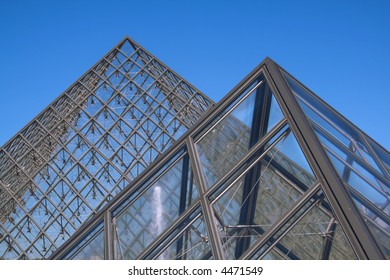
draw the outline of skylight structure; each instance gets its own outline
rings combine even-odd
[[[390,153],[342,116],[268,57],[216,105],[132,41],[126,38],[93,69],[104,69],[106,76],[91,70],[72,87],[79,85],[88,92],[70,90],[46,109],[60,119],[49,129],[44,112],[4,147],[0,156],[2,199],[2,211],[0,248],[3,258],[99,259],[390,259]],[[127,60],[139,67],[135,76],[123,69]],[[147,147],[141,152],[131,135],[141,135]],[[101,77],[90,90],[85,84],[84,77]],[[54,148],[45,153],[37,148],[48,139]],[[116,88],[110,78],[122,79],[126,78],[125,85]],[[127,57],[116,63],[110,60],[112,52]],[[77,218],[83,209],[76,201],[88,206],[88,215]],[[89,145],[82,151],[77,141],[73,144],[72,139],[81,139]],[[137,79],[147,76],[152,82],[145,87]],[[141,90],[141,94],[123,90],[131,85]],[[105,116],[115,116],[110,125],[104,126]],[[127,124],[123,138],[117,123]],[[132,111],[142,115],[142,124],[137,124],[138,117],[133,118]],[[157,116],[170,116],[169,121],[159,123]],[[170,148],[162,138],[163,133],[170,137]],[[130,52],[120,51],[127,44],[133,47]],[[127,100],[121,107],[117,100],[118,92],[121,100]],[[182,130],[175,130],[174,121],[180,123]],[[64,225],[71,230],[62,238]],[[87,121],[77,115],[74,111],[87,115]],[[99,136],[91,135],[92,123]],[[20,242],[27,236],[33,237],[33,241]],[[59,106],[71,100],[73,106]],[[143,167],[138,172],[134,171],[141,163]],[[154,109],[148,114],[149,102]],[[87,109],[98,104],[97,110]],[[48,133],[40,137],[39,130]],[[55,201],[51,195],[54,191],[57,196]],[[153,131],[147,124],[153,124]]]

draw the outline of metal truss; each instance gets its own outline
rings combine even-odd
[[[52,255],[51,259],[383,259],[390,258],[389,153],[271,60],[267,58],[228,94],[213,110],[208,112],[156,161],[101,209]]]
[[[0,149],[0,259],[46,259],[64,243],[78,228],[129,184],[160,155],[170,147],[190,126],[194,124],[213,102],[203,94],[131,39],[126,37],[15,136]]]

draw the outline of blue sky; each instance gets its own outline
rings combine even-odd
[[[247,0],[233,1],[180,0],[108,1],[39,1],[0,1],[0,64],[0,146],[5,143],[127,34],[214,100],[218,101],[268,55],[326,101],[386,148],[390,148],[389,110],[390,100],[390,1],[383,0],[369,1],[352,0],[338,1],[280,1]]]

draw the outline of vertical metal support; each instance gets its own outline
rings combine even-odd
[[[204,194],[206,193],[206,181],[201,170],[200,160],[196,150],[195,145],[191,137],[188,137],[186,141],[188,152],[198,188],[202,210],[207,227],[209,235],[209,241],[211,244],[211,248],[213,253],[214,259],[219,260],[224,260],[224,255],[222,245],[216,222],[214,213],[213,208],[210,204],[210,202]]]
[[[111,216],[110,211],[106,211],[104,214],[104,259],[107,260],[112,260],[113,258],[113,253],[112,246],[113,238],[112,240],[113,234],[112,227]]]
[[[355,205],[350,195],[344,186],[326,153],[301,109],[291,90],[284,79],[278,66],[271,60],[268,57],[265,61],[265,65],[275,89],[274,93],[300,145],[306,156],[309,163],[320,182],[338,220],[348,237],[355,251],[360,259],[385,259],[383,254]]]
[[[266,83],[262,83],[256,90],[255,103],[253,104],[254,108],[253,114],[249,147],[250,148],[258,142],[260,138],[266,135],[272,98],[272,96],[269,87]],[[245,177],[242,198],[242,206],[240,211],[239,224],[242,225],[252,225],[254,220],[259,186],[259,179],[261,176],[261,161],[259,161],[248,173]],[[251,232],[247,226],[239,229],[243,237],[239,238],[236,242],[235,256],[237,259],[250,247],[251,241]],[[263,153],[264,147],[257,151],[259,155]],[[257,79],[264,79],[263,74]]]
[[[321,260],[328,260],[329,258],[332,247],[333,241],[334,238],[337,225],[336,219],[332,218],[329,223],[325,233],[324,234],[324,240],[321,255]]]
[[[344,165],[344,171],[343,169],[342,179],[346,182],[347,182],[348,184],[351,173],[351,169],[348,165]],[[350,165],[352,166],[353,162],[353,158],[348,152],[347,155],[346,162]],[[349,144],[351,151],[353,148],[353,144],[351,141],[350,146]]]
[[[179,216],[184,212],[186,208],[187,196],[187,189],[189,169],[189,158],[188,154],[186,155],[185,155],[183,159],[182,172],[181,188],[180,195]],[[177,255],[176,259],[181,259],[180,254],[181,256],[180,252],[182,252],[183,248],[183,244],[184,236],[181,236],[176,242],[176,255]]]

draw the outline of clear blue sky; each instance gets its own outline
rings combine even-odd
[[[145,0],[41,1],[1,0],[0,8],[0,146],[7,141],[126,35],[131,37],[214,100],[218,101],[268,55],[294,75],[326,101],[386,148],[390,149],[390,0],[365,1],[355,0],[301,1],[249,0],[225,1]]]

